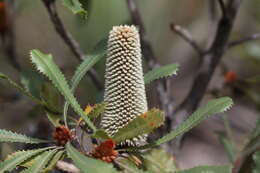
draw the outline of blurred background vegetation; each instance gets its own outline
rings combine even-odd
[[[177,75],[172,81],[171,93],[176,104],[180,103],[187,93],[191,85],[199,59],[197,53],[183,40],[170,29],[170,24],[175,23],[188,29],[194,38],[202,45],[207,45],[214,38],[216,22],[212,22],[212,10],[209,5],[209,0],[160,0],[142,0],[137,3],[147,31],[147,38],[151,44],[156,56],[161,64],[174,63],[180,63],[180,70]],[[227,50],[225,55],[211,82],[207,96],[211,98],[212,93],[220,95],[228,95],[234,98],[235,106],[227,115],[232,131],[232,136],[237,148],[241,147],[245,142],[245,138],[253,128],[256,120],[259,115],[260,103],[260,42],[256,40],[248,42]],[[26,82],[26,76],[37,75],[33,69],[29,57],[29,51],[36,48],[53,54],[55,60],[69,79],[79,62],[54,29],[47,12],[42,2],[33,0],[15,0],[14,19],[15,44],[18,61],[22,68],[22,72],[18,71],[11,66],[3,47],[4,41],[1,42],[0,65],[0,71],[8,75],[17,81]],[[80,44],[83,51],[88,54],[100,40],[107,38],[109,30],[115,25],[131,23],[128,7],[125,0],[88,0],[88,16],[86,20],[74,15],[58,1],[58,12],[66,27]],[[2,128],[48,138],[51,131],[48,121],[41,111],[28,99],[19,94],[5,83],[0,80],[0,127]],[[223,115],[208,120],[198,127],[185,137],[183,145],[176,158],[180,166],[184,168],[204,164],[223,164],[228,163],[228,158],[216,132],[224,130]],[[236,40],[260,32],[260,0],[243,1],[243,2],[235,23],[230,40]],[[95,88],[90,79],[82,80],[76,95],[82,105],[93,104],[102,100],[102,93]],[[224,73],[231,70],[237,74],[237,81],[228,85],[224,84]],[[1,159],[16,148],[24,146],[1,144]],[[153,94],[154,89],[150,86],[147,90],[151,107],[157,107],[156,98]],[[94,67],[103,79],[105,58]],[[217,7],[216,18],[220,17],[220,11]],[[40,77],[36,76],[36,80]]]

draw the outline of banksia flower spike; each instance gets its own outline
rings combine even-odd
[[[106,131],[109,135],[113,136],[118,130],[126,125],[133,119],[137,116],[147,111],[147,103],[143,75],[141,55],[140,40],[138,31],[135,26],[116,26],[111,30],[109,35],[108,46],[108,51],[106,63],[105,85],[105,89],[104,100],[107,104],[104,114],[101,121],[101,125]],[[135,146],[144,144],[146,140],[146,135],[142,136],[139,136],[133,139],[125,141],[123,144],[126,145],[133,145]]]

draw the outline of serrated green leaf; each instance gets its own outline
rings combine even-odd
[[[62,157],[64,153],[64,150],[60,150],[62,151],[58,151],[53,157],[48,164],[46,168],[42,171],[40,172],[45,173],[46,173],[50,171],[55,167],[57,162],[60,160],[61,160]]]
[[[87,12],[83,7],[79,0],[63,0],[63,5],[67,7],[69,9],[75,14],[77,14],[81,16],[82,17],[86,18],[87,16]]]
[[[125,150],[137,150],[149,148],[153,147],[158,146],[171,140],[181,135],[190,130],[196,126],[202,121],[207,118],[217,113],[221,113],[225,111],[231,107],[233,103],[232,99],[228,97],[221,97],[223,98],[215,99],[210,101],[204,106],[203,106],[197,110],[182,123],[175,129],[171,132],[164,136],[158,140],[152,143],[139,147],[129,148]]]
[[[260,171],[260,151],[256,152],[253,156],[254,164],[253,169],[253,173],[259,173]]]
[[[26,160],[46,150],[50,149],[50,147],[46,148],[38,149],[34,150],[20,151],[13,153],[12,154],[8,156],[6,160],[2,162],[0,162],[0,173],[4,173],[6,171],[10,171],[15,168],[20,164],[24,162]]]
[[[8,131],[3,129],[0,129],[0,142],[12,142],[29,143],[45,143],[50,141],[48,141],[39,139],[28,137],[24,135],[15,133],[15,132]]]
[[[38,173],[42,171],[50,160],[51,160],[54,155],[58,150],[57,149],[53,149],[53,150],[43,152],[43,153],[38,156],[37,157],[31,167],[28,168],[21,172],[24,173]]]
[[[170,76],[174,74],[175,74],[176,76],[179,65],[177,64],[170,64],[168,65],[167,65],[160,67],[154,69],[145,74],[144,77],[145,84],[148,84],[154,80],[165,77]]]
[[[175,172],[178,173],[232,173],[232,166],[228,165],[224,166],[200,166],[189,169],[184,170]]]
[[[161,173],[165,172],[169,173],[170,172],[172,173],[177,171],[178,170],[176,164],[174,157],[170,155],[165,151],[162,149],[154,149],[149,153],[144,155],[145,163],[146,161],[147,172],[152,173],[156,173],[161,172]]]
[[[231,141],[231,139],[230,139],[222,132],[217,132],[219,139],[220,143],[223,145],[227,155],[231,163],[234,163],[235,159],[236,153],[235,149]]]
[[[104,47],[100,48],[97,49],[100,50],[96,53],[92,55],[88,55],[85,59],[78,67],[73,76],[71,80],[71,87],[72,93],[74,93],[77,87],[81,80],[86,74],[100,59],[104,57],[105,53]],[[69,103],[65,101],[63,113],[64,118],[64,122],[67,123],[67,112],[69,107]]]
[[[96,131],[96,128],[92,122],[86,117],[84,112],[81,108],[79,104],[73,95],[67,82],[64,76],[58,67],[54,62],[52,56],[53,55],[47,54],[49,55],[41,53],[39,50],[32,50],[31,53],[31,59],[32,61],[36,66],[38,70],[49,78],[53,83],[56,87],[70,104],[74,110],[76,112],[84,119],[89,127],[94,131]]]
[[[231,98],[227,97],[222,97],[224,98],[215,99],[210,101],[204,106],[203,106],[197,110],[186,120],[181,124],[174,130],[165,136],[155,142],[155,146],[156,144],[157,146],[169,141],[181,135],[190,130],[196,126],[203,120],[209,117],[210,116],[215,114],[224,112],[232,106],[233,102]]]
[[[164,113],[157,109],[151,109],[151,110],[139,116],[138,116],[130,122],[125,126],[123,128],[119,129],[117,133],[112,137],[115,142],[118,143],[126,140],[127,139],[131,139],[137,136],[144,134],[148,134],[152,132],[155,128],[157,128],[163,124],[164,120]]]
[[[96,173],[105,173],[103,172],[110,173],[118,173],[112,164],[107,163],[100,160],[94,159],[86,156],[79,152],[69,143],[67,143],[66,146],[66,150],[68,154],[68,156],[72,159],[75,164],[83,173],[87,173],[91,172]]]
[[[0,79],[4,79],[5,80],[13,87],[21,93],[30,98],[37,103],[43,105],[45,105],[45,103],[44,103],[40,100],[32,95],[27,91],[25,90],[27,89],[22,88],[22,87],[12,80],[6,75],[2,73],[0,73]]]

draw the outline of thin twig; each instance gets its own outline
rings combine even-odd
[[[158,63],[154,53],[151,45],[149,41],[147,41],[146,36],[144,24],[142,20],[140,12],[137,7],[136,2],[135,0],[127,0],[128,7],[132,20],[133,24],[139,26],[141,45],[143,54],[148,63],[148,65],[149,69],[153,69],[160,66],[160,64]],[[167,116],[171,116],[173,112],[173,100],[170,95],[169,91],[170,85],[169,87],[170,83],[169,79],[159,80],[156,86],[156,90],[157,94],[158,94],[162,109],[165,110]]]
[[[260,39],[260,33],[255,33],[257,34],[254,34],[244,38],[238,40],[232,41],[230,43],[229,42],[227,47],[230,48],[243,44],[247,42],[255,40]]]
[[[181,37],[190,44],[191,48],[192,46],[193,48],[201,57],[204,53],[205,52],[193,38],[191,34],[184,28],[178,25],[172,23],[171,25],[170,23],[170,27],[172,31],[173,31]]]
[[[70,49],[73,53],[77,59],[81,61],[84,60],[85,56],[78,43],[72,36],[65,28],[57,12],[56,6],[55,3],[56,0],[42,0],[42,1],[47,9],[48,12],[51,20],[57,32]],[[94,69],[90,69],[90,70],[88,73],[91,79],[98,90],[103,90],[103,84],[97,73]]]
[[[72,164],[61,160],[57,162],[56,167],[61,170],[66,172],[73,173],[81,173],[79,169],[73,164]]]

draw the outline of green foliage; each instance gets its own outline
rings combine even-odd
[[[155,128],[157,128],[163,124],[164,120],[164,113],[157,109],[151,109],[151,110],[139,116],[138,116],[130,122],[127,125],[120,129],[118,131],[113,137],[114,141],[118,143],[123,141],[127,139],[130,139],[137,136],[144,134],[148,134],[152,132]]]
[[[62,114],[59,107],[60,107],[59,102],[60,104],[59,100],[60,96],[58,92],[53,86],[48,83],[45,83],[42,87],[41,93],[41,97],[46,103],[45,111],[48,118],[52,124],[56,127],[60,125],[61,115]]]
[[[66,80],[64,76],[56,64],[54,63],[53,58],[50,54],[44,54],[42,53],[38,50],[32,50],[31,53],[31,58],[32,62],[36,65],[36,67],[39,71],[40,72],[48,77],[53,83],[56,87],[70,104],[74,110],[76,112],[85,120],[87,124],[92,130],[96,131],[96,128],[92,122],[86,117],[84,112],[81,108],[79,104],[73,95]]]
[[[259,140],[260,134],[260,119],[259,117],[256,123],[256,125],[252,132],[250,139],[251,142],[252,140],[252,142],[257,140],[258,138]]]
[[[26,90],[30,93],[35,97],[39,99],[40,99],[40,91],[41,87],[45,81],[44,80],[39,74],[35,72],[30,69],[31,70],[26,70],[22,71],[21,76],[21,82]]]
[[[253,156],[254,164],[253,170],[253,173],[259,173],[260,171],[260,151],[256,152]]]
[[[224,112],[232,106],[233,102],[231,98],[227,97],[222,97],[224,98],[215,99],[210,101],[204,106],[195,111],[190,117],[181,124],[173,131],[168,134],[155,142],[156,147],[157,146],[169,141],[181,135],[190,130],[196,126],[203,120],[214,114]]]
[[[66,148],[68,155],[73,161],[78,168],[84,173],[90,173],[88,172],[99,173],[104,173],[104,171],[107,173],[117,173],[116,169],[112,167],[114,166],[111,164],[106,163],[100,160],[97,160],[86,156],[79,152],[69,143],[67,143]]]
[[[13,87],[21,93],[30,98],[37,103],[43,105],[44,105],[46,104],[34,96],[25,89],[23,88],[12,80],[7,76],[5,74],[1,73],[0,74],[0,79],[4,79],[5,80]]]
[[[79,0],[63,0],[63,5],[65,6],[69,9],[75,14],[79,15],[84,18],[88,17],[87,16],[87,12],[83,7]]]
[[[12,142],[29,143],[45,143],[50,141],[48,141],[39,139],[28,137],[24,135],[15,133],[15,132],[8,131],[6,130],[0,129],[0,142]]]
[[[53,150],[45,151],[41,154],[37,156],[37,157],[33,163],[29,168],[24,170],[24,171],[21,172],[23,173],[37,173],[41,172],[52,158],[53,157],[55,153],[57,153],[58,150],[56,149]]]
[[[170,76],[174,74],[176,75],[178,70],[179,65],[177,64],[171,64],[167,65],[160,67],[154,69],[145,74],[144,77],[145,84],[148,84],[154,80],[165,77]]]
[[[47,166],[42,172],[46,173],[50,171],[55,167],[57,162],[63,157],[64,151],[65,150],[60,150],[62,151],[59,151],[56,153],[55,154],[50,161]]]
[[[0,173],[2,173],[6,171],[10,171],[15,168],[22,163],[28,159],[44,151],[50,149],[48,148],[44,148],[40,149],[32,150],[22,151],[18,151],[9,155],[5,161],[1,162],[0,163]]]
[[[150,152],[152,153],[146,154],[144,155],[145,163],[145,164],[147,168],[147,172],[152,173],[158,173],[158,172],[162,173],[167,172],[167,173],[171,172],[175,172],[178,170],[174,159],[173,156],[169,155],[167,152],[162,149],[155,149]]]
[[[232,173],[232,167],[228,165],[226,166],[202,166],[196,167],[189,169],[176,172],[177,173]]]
[[[233,163],[235,160],[236,152],[232,142],[230,138],[229,138],[222,132],[220,132],[216,133],[218,134],[219,140],[222,144],[224,147],[228,157],[231,163]]]
[[[104,112],[106,105],[106,103],[105,102],[101,102],[103,103],[96,104],[93,106],[91,111],[87,116],[92,120],[96,119],[97,118]]]
[[[71,89],[73,93],[74,93],[77,87],[81,80],[85,75],[100,59],[104,57],[105,53],[104,46],[102,50],[102,48],[97,49],[95,54],[87,56],[83,62],[79,65],[73,76],[71,80]],[[64,109],[63,114],[64,118],[64,122],[67,123],[67,112],[69,107],[69,103],[66,101],[64,105]]]

